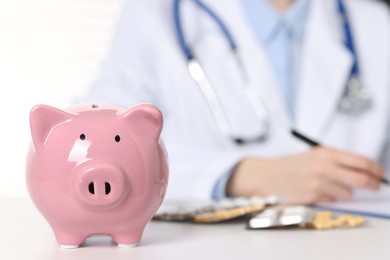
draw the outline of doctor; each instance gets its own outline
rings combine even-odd
[[[167,196],[171,199],[219,199],[225,196],[278,195],[292,203],[308,203],[350,199],[355,188],[377,190],[381,187],[379,181],[390,158],[387,154],[390,112],[390,14],[380,0],[226,0],[222,1],[202,0],[147,0],[126,2],[107,60],[104,63],[99,76],[88,95],[79,102],[103,102],[128,106],[141,102],[149,102],[159,106],[165,117],[163,136],[169,155],[171,176]],[[290,134],[292,128],[321,143],[322,147],[313,149]]]

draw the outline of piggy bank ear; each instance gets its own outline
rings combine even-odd
[[[162,130],[163,122],[163,118],[161,113],[159,109],[153,105],[147,104],[143,104],[131,108],[126,111],[121,115],[125,121],[131,123],[131,127],[132,131],[138,135],[147,135],[151,136],[154,140],[158,140]]]
[[[39,153],[43,148],[49,134],[53,127],[61,123],[72,119],[72,115],[61,110],[45,105],[37,105],[31,110],[30,115],[30,124],[32,137],[35,150]]]

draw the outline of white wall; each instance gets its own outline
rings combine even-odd
[[[0,0],[0,150],[0,197],[28,197],[25,185],[25,160],[27,148],[31,138],[29,130],[29,111],[35,104],[42,103],[62,108],[68,106],[72,97],[79,95],[85,92],[98,71],[98,65],[104,56],[123,0]]]

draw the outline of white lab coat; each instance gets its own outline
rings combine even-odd
[[[379,160],[383,157],[387,148],[390,108],[390,16],[387,8],[378,1],[366,0],[346,0],[360,63],[362,78],[373,100],[373,107],[362,115],[355,116],[339,113],[337,106],[351,69],[352,58],[342,41],[342,30],[334,0],[312,0],[305,36],[297,91],[295,95],[295,115],[292,121],[277,86],[269,61],[247,22],[238,0],[204,0],[221,18],[231,31],[238,44],[250,81],[256,88],[270,114],[270,136],[266,142],[247,145],[239,147],[221,136],[203,95],[189,76],[184,58],[178,46],[173,24],[171,0],[134,0],[126,3],[107,59],[90,93],[82,102],[96,102],[111,103],[127,106],[140,102],[148,102],[158,105],[163,112],[165,120],[163,136],[168,152],[170,164],[170,181],[167,194],[168,199],[210,198],[216,181],[235,166],[242,158],[250,156],[273,157],[306,151],[309,147],[291,136],[289,132],[292,126],[327,146],[348,150]],[[259,131],[259,123],[243,91],[240,78],[225,39],[215,24],[190,1],[183,1],[183,20],[186,38],[203,64],[235,133],[253,135]]]

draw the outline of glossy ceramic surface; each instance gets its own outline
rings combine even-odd
[[[26,174],[29,193],[36,206],[52,227],[59,244],[64,247],[77,247],[89,236],[97,234],[108,234],[120,245],[133,245],[139,243],[145,226],[161,204],[166,190],[168,178],[168,168],[164,146],[159,139],[163,124],[161,112],[154,105],[142,104],[129,109],[108,105],[77,106],[64,111],[45,105],[38,105],[33,108],[30,115],[31,132],[33,141],[28,154]]]

